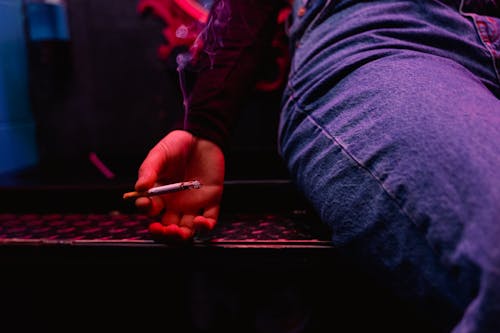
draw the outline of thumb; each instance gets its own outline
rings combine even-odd
[[[138,179],[134,188],[138,191],[143,191],[153,187],[158,180],[158,176],[163,176],[168,165],[173,158],[177,161],[186,159],[195,141],[193,135],[185,131],[177,130],[169,133],[149,151],[149,152],[139,169]]]
[[[157,177],[156,174],[148,170],[147,171],[141,172],[140,172],[137,180],[135,184],[135,190],[140,192],[145,191],[153,187],[156,182]]]
[[[157,145],[150,151],[145,159],[142,163],[139,169],[138,176],[135,186],[135,191],[145,191],[154,186],[158,179],[158,175],[162,172],[161,171],[165,166],[168,160],[166,152]]]

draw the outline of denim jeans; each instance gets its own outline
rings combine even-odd
[[[456,333],[500,333],[500,101],[499,69],[500,65],[500,20],[494,16],[496,5],[490,1],[455,0],[429,1],[377,0],[370,1],[330,0],[311,1],[297,0],[289,28],[293,51],[289,81],[284,94],[279,137],[280,153],[285,160],[294,180],[324,222],[331,227],[333,244],[354,262],[378,279],[392,286],[398,294],[426,308],[444,330]]]

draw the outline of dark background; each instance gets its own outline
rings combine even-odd
[[[134,178],[140,163],[150,148],[170,130],[179,126],[183,116],[182,98],[175,63],[175,53],[166,61],[160,60],[156,50],[165,41],[161,33],[166,24],[154,15],[142,15],[136,10],[137,0],[68,0],[67,6],[70,41],[28,41],[30,98],[37,129],[37,140],[39,155],[39,168],[44,175],[81,179],[85,175],[98,174],[88,157],[92,151],[120,179]],[[227,179],[286,178],[287,174],[277,154],[276,145],[277,125],[280,91],[272,92],[257,92],[252,101],[242,113],[227,154]]]

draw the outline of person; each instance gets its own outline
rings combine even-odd
[[[425,1],[393,0],[358,1],[354,0],[294,0],[292,4],[287,29],[291,57],[287,81],[283,94],[278,136],[280,152],[297,187],[310,202],[324,223],[331,227],[332,241],[340,252],[377,279],[405,297],[423,305],[439,304],[445,329],[454,333],[500,333],[500,122],[500,86],[498,69],[500,64],[500,3],[489,0],[429,0]],[[288,4],[275,0],[219,0],[214,2],[198,59],[199,67],[190,93],[184,127],[170,132],[149,152],[139,169],[136,190],[141,191],[158,184],[197,178],[204,184],[199,191],[137,199],[136,206],[162,218],[149,228],[153,234],[168,241],[189,241],[198,230],[210,231],[217,221],[224,182],[224,152],[239,110],[251,91],[259,65],[267,59],[264,51],[269,44],[278,11]]]

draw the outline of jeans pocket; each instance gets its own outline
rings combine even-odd
[[[460,11],[462,15],[470,17],[473,21],[480,39],[491,59],[492,65],[496,75],[497,83],[500,83],[500,76],[499,72],[500,64],[500,18],[493,16],[496,15],[499,10],[492,3],[492,1],[479,1],[461,0]],[[488,7],[492,5],[492,9]]]

